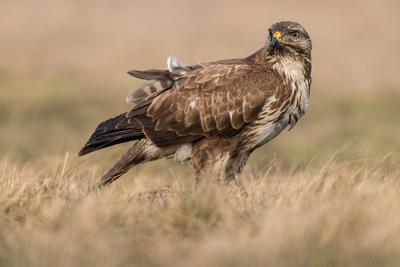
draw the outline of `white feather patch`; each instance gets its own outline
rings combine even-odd
[[[307,110],[309,103],[309,88],[310,84],[305,77],[305,70],[302,62],[295,60],[290,57],[281,57],[273,64],[273,68],[281,75],[285,78],[287,83],[295,90],[297,88],[299,94],[299,98],[301,107],[303,114]]]
[[[190,144],[183,144],[185,145],[181,145],[176,151],[174,155],[174,159],[177,161],[184,161],[190,159],[192,151],[192,145]]]
[[[179,59],[173,56],[169,56],[167,59],[167,67],[170,72],[175,72],[177,68],[178,69],[184,69],[186,68],[186,64],[184,62]]]

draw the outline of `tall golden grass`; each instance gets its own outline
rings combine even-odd
[[[161,172],[150,177],[145,173],[139,173],[135,179],[115,184],[102,191],[89,191],[93,175],[89,170],[75,166],[78,162],[67,157],[59,163],[51,163],[47,171],[39,171],[28,167],[14,166],[6,162],[1,162],[0,187],[1,230],[0,235],[0,265],[5,266],[398,266],[400,259],[399,251],[400,245],[400,194],[399,172],[386,173],[379,160],[361,160],[354,162],[342,162],[333,157],[316,169],[312,163],[305,167],[285,169],[276,162],[271,162],[263,172],[246,173],[246,178],[249,184],[247,197],[240,194],[234,186],[220,186],[207,181],[195,190],[191,178],[177,173],[165,174]]]

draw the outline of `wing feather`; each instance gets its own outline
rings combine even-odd
[[[202,66],[189,72],[183,77],[175,82],[174,87],[162,93],[158,96],[149,104],[146,112],[146,116],[155,122],[154,130],[159,132],[166,131],[174,133],[176,136],[209,137],[227,137],[231,136],[239,131],[248,123],[256,118],[269,95],[261,91],[254,86],[254,81],[251,81],[252,67],[248,64],[217,64],[202,65]],[[153,131],[146,130],[146,135],[158,145],[165,143],[160,141],[160,135],[156,138],[152,138]],[[181,139],[177,138],[172,142],[176,143]],[[141,122],[141,116],[137,119]],[[128,116],[135,113],[130,112]]]
[[[275,98],[277,89],[281,93],[285,91],[282,86],[283,81],[278,81],[276,75],[266,68],[258,69],[254,67],[256,55],[264,50],[260,50],[246,58],[225,60],[204,64],[187,66],[178,59],[173,57],[169,58],[167,64],[168,70],[159,70],[155,69],[143,71],[132,70],[127,73],[137,78],[148,80],[145,84],[130,93],[127,97],[127,101],[134,104],[134,109],[111,120],[101,123],[87,144],[80,153],[83,154],[115,144],[136,139],[147,138],[159,146],[167,146],[193,142],[204,137],[229,137],[240,131],[259,116],[260,112],[266,107],[273,114],[282,103]]]

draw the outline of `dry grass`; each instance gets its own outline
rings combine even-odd
[[[166,175],[160,174],[149,177],[141,173],[133,180],[125,180],[99,192],[89,192],[89,186],[92,174],[77,167],[75,160],[51,165],[48,171],[38,172],[28,168],[15,167],[5,162],[1,163],[0,218],[0,265],[5,266],[365,266],[398,266],[400,262],[400,192],[399,173],[385,173],[379,162],[368,160],[357,162],[342,162],[330,159],[320,168],[314,168],[312,163],[306,168],[283,170],[279,164],[271,163],[266,171],[245,175],[249,182],[248,197],[239,194],[235,187],[221,187],[213,183],[206,183],[195,189],[190,178],[174,174]]]

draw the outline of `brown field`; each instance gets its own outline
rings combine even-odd
[[[48,0],[28,1],[0,0],[0,227],[0,266],[324,266],[400,266],[400,51],[400,3],[396,0],[331,2],[315,1],[157,1],[145,3],[141,1]],[[244,56],[263,46],[265,29],[273,22],[284,19],[300,21],[307,28],[313,39],[314,80],[310,109],[293,130],[284,133],[255,153],[243,174],[249,186],[247,198],[239,193],[234,186],[220,186],[210,181],[195,189],[190,165],[164,160],[140,166],[103,191],[93,192],[88,189],[130,144],[123,145],[78,159],[76,154],[98,122],[130,108],[124,102],[125,94],[140,82],[123,73],[130,68],[164,67],[166,55],[176,55],[188,63]]]

